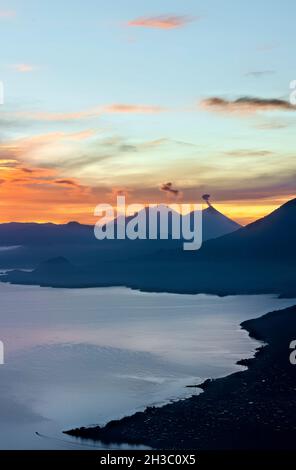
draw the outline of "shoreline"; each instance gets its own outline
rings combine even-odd
[[[292,366],[289,361],[290,350],[289,349],[290,342],[296,338],[296,305],[283,310],[274,311],[257,319],[244,321],[241,325],[252,338],[265,343],[257,349],[254,357],[240,360],[236,363],[248,368],[219,379],[208,379],[195,387],[202,388],[203,393],[159,407],[149,407],[145,410],[119,420],[112,421],[103,427],[79,428],[63,432],[74,437],[101,441],[105,443],[138,444],[146,445],[155,449],[173,449],[225,450],[236,449],[278,450],[295,448],[296,434],[296,405],[294,404],[296,388],[296,366]]]
[[[8,273],[0,274],[0,282],[4,284],[33,287],[37,287],[55,289],[66,289],[71,290],[82,289],[86,290],[90,289],[107,288],[124,288],[143,293],[183,295],[200,295],[202,294],[216,296],[222,298],[230,296],[259,295],[273,295],[280,299],[292,299],[296,298],[296,290],[289,291],[285,292],[280,289],[244,289],[234,290],[228,289],[220,291],[214,288],[208,289],[198,289],[190,288],[186,289],[182,287],[181,289],[175,288],[159,288],[126,283],[104,282],[106,283],[101,282],[69,284],[65,283],[41,282],[30,282],[19,279],[8,279]]]

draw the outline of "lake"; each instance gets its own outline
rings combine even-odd
[[[220,297],[205,295],[191,295],[142,293],[125,288],[57,289],[12,285],[0,283],[0,339],[4,344],[5,364],[0,366],[1,387],[0,392],[0,449],[76,449],[101,445],[82,441],[63,435],[62,431],[73,427],[101,424],[143,409],[149,405],[159,405],[200,392],[200,389],[186,388],[186,385],[197,384],[208,378],[223,376],[243,368],[235,364],[237,360],[252,356],[259,343],[252,339],[239,327],[242,321],[260,316],[265,313],[295,304],[295,299],[278,299],[273,295]],[[110,446],[117,449],[123,446]]]

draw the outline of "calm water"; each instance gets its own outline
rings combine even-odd
[[[244,320],[257,317],[267,312],[294,304],[295,300],[279,300],[272,296],[230,296],[222,299],[214,296],[202,295],[185,295],[141,293],[124,288],[62,290],[34,287],[12,286],[0,283],[0,336],[5,348],[5,365],[0,365],[0,449],[47,449],[84,448],[78,441],[63,435],[60,431],[77,426],[105,423],[111,419],[121,417],[152,404],[157,405],[199,392],[184,386],[199,383],[209,377],[223,376],[239,369],[235,363],[238,359],[251,356],[258,345],[239,325]],[[35,436],[35,430],[47,437]]]

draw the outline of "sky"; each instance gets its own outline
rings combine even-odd
[[[296,4],[294,0],[269,1],[201,0],[127,0],[120,2],[113,0],[53,0],[49,2],[33,0],[0,1],[0,78],[4,87],[4,102],[0,107],[0,222],[28,221],[64,223],[70,220],[95,223],[94,208],[99,203],[116,203],[116,194],[125,194],[129,203],[201,202],[201,196],[208,192],[215,207],[244,225],[265,215],[294,196],[296,171],[295,144],[296,107],[290,103],[290,82],[296,79],[294,55]]]

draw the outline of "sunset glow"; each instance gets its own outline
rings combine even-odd
[[[266,215],[283,203],[295,196],[296,161],[294,156],[296,107],[290,102],[291,67],[288,58],[293,56],[294,25],[291,12],[281,13],[285,15],[285,35],[281,35],[281,26],[270,28],[266,26],[264,7],[256,5],[256,19],[248,5],[238,7],[235,1],[231,0],[226,11],[213,1],[202,10],[194,0],[186,1],[186,12],[179,2],[150,2],[149,9],[132,1],[103,11],[97,2],[74,4],[68,31],[57,26],[69,22],[68,8],[54,1],[46,9],[36,0],[28,0],[24,9],[22,0],[15,0],[13,9],[3,8],[0,13],[2,43],[6,44],[2,62],[0,78],[4,85],[5,99],[0,108],[1,139],[0,144],[0,222],[19,221],[48,221],[59,223],[75,220],[85,223],[94,223],[93,210],[96,205],[103,202],[114,204],[116,194],[123,192],[131,203],[201,202],[201,195],[208,192],[215,207],[241,224],[246,224]],[[33,15],[36,20],[30,24],[30,37],[27,36],[28,20]],[[88,33],[77,38],[77,31],[82,28]],[[247,25],[249,20],[253,25],[251,38]],[[233,24],[241,24],[240,28],[233,30]],[[39,40],[42,29],[42,45]]]

